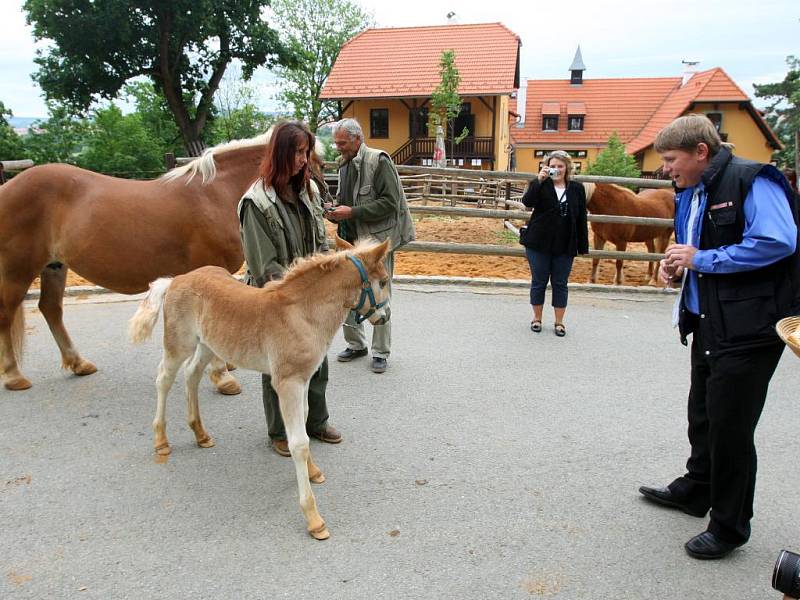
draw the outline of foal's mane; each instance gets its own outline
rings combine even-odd
[[[185,183],[188,184],[198,173],[201,175],[203,184],[210,183],[216,175],[216,166],[215,159],[217,155],[244,148],[263,145],[267,144],[271,136],[272,128],[264,134],[251,138],[234,140],[206,149],[201,156],[182,166],[172,169],[161,177],[166,181],[172,181],[187,175]]]
[[[289,269],[280,281],[286,283],[302,277],[313,270],[318,269],[325,271],[330,271],[344,263],[347,259],[347,255],[358,255],[370,250],[379,244],[372,240],[358,241],[353,249],[342,252],[324,253],[313,254],[311,256],[299,258],[292,262]]]

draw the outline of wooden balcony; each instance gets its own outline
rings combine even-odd
[[[461,142],[456,144],[451,155],[449,142],[445,140],[445,147],[448,160],[455,159],[480,159],[494,161],[493,149],[495,140],[491,137],[467,137]],[[433,157],[436,138],[428,137],[419,137],[410,139],[392,154],[393,161],[397,164],[418,164],[423,159],[429,159]]]

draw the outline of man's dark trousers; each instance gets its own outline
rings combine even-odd
[[[780,340],[772,345],[730,350],[706,356],[701,333],[695,328],[691,349],[691,385],[688,404],[688,435],[691,446],[691,455],[687,462],[687,475],[672,482],[669,487],[677,495],[684,499],[688,506],[701,512],[711,507],[709,531],[723,541],[739,544],[749,540],[757,466],[754,432],[764,405],[770,380],[776,368],[784,348]]]

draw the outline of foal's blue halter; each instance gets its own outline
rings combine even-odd
[[[361,323],[367,319],[379,309],[383,307],[388,303],[388,299],[380,303],[376,302],[373,290],[365,269],[361,261],[357,258],[351,255],[346,256],[355,266],[359,273],[361,281],[361,292],[358,304],[353,310],[355,314],[356,323]],[[370,307],[367,313],[363,314],[359,313],[368,298]]]

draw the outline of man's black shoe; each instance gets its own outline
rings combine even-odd
[[[744,543],[732,543],[721,540],[712,533],[708,531],[704,531],[690,539],[685,545],[686,552],[693,558],[704,560],[718,559],[722,558]]]
[[[661,505],[682,510],[683,512],[691,516],[703,518],[706,514],[708,509],[701,511],[691,507],[683,502],[667,487],[657,488],[641,486],[638,491],[647,499]]]
[[[362,357],[368,355],[368,350],[364,348],[356,350],[349,347],[337,354],[337,360],[340,362],[348,362],[354,359]]]
[[[373,357],[371,365],[371,370],[376,373],[384,373],[387,368],[387,359],[378,357]]]

